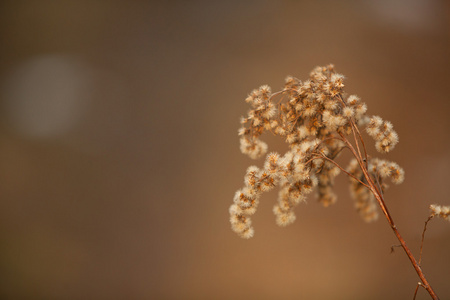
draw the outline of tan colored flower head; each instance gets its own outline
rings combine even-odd
[[[273,92],[266,84],[252,91],[245,100],[251,107],[246,116],[241,118],[242,127],[238,131],[241,152],[256,160],[267,153],[268,145],[261,140],[262,133],[268,132],[281,137],[288,145],[289,149],[283,156],[273,151],[267,155],[261,169],[255,166],[248,168],[245,178],[245,187],[235,193],[234,203],[230,208],[230,220],[233,230],[244,238],[252,237],[254,233],[251,223],[250,216],[254,214],[261,194],[279,185],[278,201],[273,210],[278,225],[285,226],[295,221],[294,207],[305,200],[306,195],[316,190],[318,200],[325,208],[335,203],[338,197],[333,193],[334,179],[342,170],[351,177],[351,194],[355,200],[355,207],[365,221],[372,221],[378,218],[377,205],[372,190],[369,190],[364,178],[367,173],[382,192],[386,187],[384,181],[389,177],[393,183],[401,183],[404,178],[404,171],[395,163],[368,157],[361,134],[365,130],[375,141],[375,146],[378,151],[385,153],[393,149],[398,142],[398,136],[391,123],[377,116],[366,116],[367,107],[357,95],[344,96],[344,76],[335,72],[333,64],[323,67],[316,67],[310,74],[309,79],[302,81],[292,76],[286,77],[284,87],[281,91]],[[343,150],[350,150],[355,157],[346,171],[335,161]],[[351,146],[350,141],[357,141],[357,146]],[[361,168],[367,168],[367,172],[363,172]]]
[[[443,206],[435,204],[431,204],[433,205],[430,205],[430,210],[431,216],[436,216],[450,222],[450,206]]]

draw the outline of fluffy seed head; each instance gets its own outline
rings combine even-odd
[[[358,104],[355,108],[355,114],[357,119],[359,119],[366,113],[367,109],[367,108],[366,104],[362,103],[363,104]]]
[[[351,107],[346,107],[343,109],[343,113],[344,117],[348,118],[352,118],[354,116],[354,112],[355,113],[353,108]]]
[[[431,204],[433,205],[430,205],[430,215],[432,216],[436,216],[445,220],[450,221],[450,206],[443,206],[435,204]]]
[[[293,211],[289,211],[285,212],[277,208],[277,206],[275,206],[273,210],[273,211],[276,216],[276,221],[277,225],[284,227],[294,222],[296,218],[296,217]]]
[[[373,116],[370,121],[369,126],[372,127],[380,127],[382,125],[383,121],[381,117],[377,116]]]
[[[393,149],[398,142],[398,136],[391,123],[378,116],[369,117],[366,113],[368,107],[355,95],[346,96],[344,92],[344,76],[336,73],[333,65],[323,67],[316,67],[310,74],[309,79],[302,81],[292,76],[286,77],[284,89],[275,93],[266,84],[252,91],[245,100],[250,105],[250,109],[245,117],[241,117],[241,127],[238,131],[241,152],[256,160],[267,153],[268,147],[259,137],[268,131],[286,141],[288,145],[288,151],[282,156],[274,152],[267,155],[261,168],[253,166],[248,169],[244,178],[245,186],[235,193],[234,200],[229,210],[231,227],[242,238],[251,238],[254,233],[250,218],[256,211],[261,194],[272,189],[276,186],[280,187],[277,204],[274,209],[277,225],[286,226],[295,220],[294,207],[304,201],[307,194],[315,190],[319,201],[324,207],[333,204],[337,199],[333,191],[334,180],[342,168],[335,165],[338,155],[352,146],[355,134],[358,141],[363,128],[375,141],[375,148],[379,151],[385,153]],[[366,186],[369,181],[364,177],[376,178],[382,193],[387,187],[385,182],[388,178],[395,183],[401,183],[404,179],[404,171],[395,163],[366,156],[367,161],[361,163],[365,155],[361,155],[358,161],[352,161],[347,169],[352,176],[350,182],[352,195],[355,200],[355,207],[364,220],[373,221],[378,217],[377,204],[373,194]],[[434,207],[434,215],[440,215],[449,211]],[[350,151],[357,157],[358,151]],[[367,165],[367,170],[362,171]]]
[[[347,99],[347,101],[346,101],[348,105],[356,105],[360,100],[361,99],[357,96],[355,95],[350,95]]]

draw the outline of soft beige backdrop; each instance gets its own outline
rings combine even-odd
[[[389,188],[386,198],[395,221],[414,253],[418,253],[421,231],[431,203],[450,204],[450,132],[450,21],[448,0],[320,1],[29,1],[2,1],[0,7],[0,297],[4,299],[411,299],[418,277],[399,247],[392,255],[389,248],[397,243],[385,220],[365,225],[354,211],[344,176],[337,180],[338,203],[324,210],[311,196],[307,204],[297,207],[297,222],[286,228],[276,227],[271,209],[276,199],[276,191],[264,195],[254,221],[256,233],[252,240],[241,240],[230,229],[227,212],[235,191],[241,187],[246,166],[257,164],[239,152],[237,132],[240,117],[248,109],[243,100],[251,90],[265,83],[279,90],[287,74],[306,79],[313,66],[333,63],[346,77],[346,91],[359,95],[368,105],[369,111],[393,122],[401,141],[389,157],[407,170],[405,183]],[[422,267],[441,299],[450,299],[450,223],[438,219],[429,224]],[[266,137],[273,149],[284,151],[284,145],[272,137]],[[430,299],[421,289],[418,299]]]

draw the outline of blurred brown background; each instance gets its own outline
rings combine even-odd
[[[398,162],[406,171],[405,183],[388,189],[386,199],[399,228],[414,253],[418,254],[422,229],[431,203],[449,204],[450,29],[450,6],[447,0],[286,1],[1,1],[0,15],[0,299],[411,299],[418,279],[401,248],[390,254],[390,246],[398,243],[384,219],[366,225],[354,211],[345,176],[337,178],[338,204],[324,210],[312,197],[296,209],[297,221],[287,228],[276,227],[271,210],[278,192],[266,193],[253,220],[257,235],[251,240],[241,240],[230,230],[228,210],[235,191],[242,186],[244,172],[250,164],[261,165],[240,154],[237,133],[239,117],[248,111],[244,99],[252,89],[266,83],[279,90],[287,74],[305,79],[314,66],[334,63],[338,72],[346,76],[346,92],[359,95],[367,104],[370,112],[393,122],[401,141],[388,159]],[[441,299],[450,299],[450,224],[438,219],[428,225],[422,267]],[[283,143],[268,136],[272,149],[284,151]],[[418,300],[430,298],[420,289]]]

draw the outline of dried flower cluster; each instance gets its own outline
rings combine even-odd
[[[357,159],[352,159],[347,169],[347,171],[354,177],[350,177],[350,191],[352,196],[355,200],[355,206],[360,215],[365,221],[370,222],[376,220],[378,217],[378,205],[372,191],[363,184],[364,179],[364,175],[358,163]],[[382,180],[390,176],[392,182],[399,184],[403,182],[404,178],[404,171],[396,163],[374,158],[368,162],[368,170],[371,177],[375,179],[380,185],[382,192],[386,189],[387,185]],[[360,179],[359,181],[355,179],[354,178]]]
[[[450,222],[450,206],[444,206],[433,204],[431,205],[430,206],[430,212],[432,217],[438,216],[437,217],[441,218]]]
[[[267,144],[260,140],[260,136],[267,131],[284,139],[290,148],[284,155],[273,152],[268,154],[262,167],[251,166],[247,169],[244,187],[236,192],[233,203],[229,209],[232,228],[240,237],[249,238],[255,234],[250,217],[255,213],[262,193],[279,186],[278,202],[273,209],[278,225],[285,226],[295,221],[294,207],[305,200],[307,194],[315,190],[319,202],[325,207],[335,203],[337,198],[333,191],[334,178],[342,171],[350,177],[350,192],[355,201],[356,209],[365,222],[377,220],[379,207],[420,279],[415,289],[414,300],[421,285],[434,300],[439,298],[422,272],[421,263],[423,243],[428,222],[437,217],[450,221],[450,206],[430,205],[430,218],[425,222],[421,243],[419,261],[415,258],[397,228],[384,199],[387,178],[396,184],[402,183],[404,179],[404,171],[398,164],[385,160],[371,157],[367,154],[361,128],[375,141],[375,147],[378,152],[386,153],[392,150],[398,142],[398,136],[391,123],[378,116],[367,116],[367,107],[357,96],[344,94],[343,76],[335,72],[333,65],[324,67],[317,67],[311,73],[309,79],[303,82],[293,77],[287,76],[283,90],[273,93],[266,84],[252,91],[245,101],[252,106],[246,117],[242,117],[239,131],[241,151],[254,159],[264,156],[268,149]],[[353,157],[347,167],[343,168],[336,160],[343,150],[349,150]]]
[[[344,95],[344,76],[335,72],[333,65],[318,67],[311,72],[309,80],[303,81],[290,76],[286,78],[285,85],[281,91],[273,93],[267,84],[251,92],[245,101],[251,105],[251,110],[241,120],[242,127],[238,131],[240,138],[240,150],[255,160],[267,152],[268,145],[259,139],[262,134],[267,131],[284,138],[290,149],[282,156],[277,153],[269,153],[262,168],[252,166],[248,168],[245,177],[245,186],[236,192],[233,204],[230,208],[230,220],[234,231],[244,238],[251,238],[254,233],[249,217],[255,213],[260,195],[276,186],[280,187],[277,204],[273,208],[277,225],[286,226],[295,220],[294,207],[305,200],[305,196],[316,189],[319,203],[325,206],[333,204],[337,198],[332,190],[335,177],[343,170],[351,177],[351,193],[355,200],[356,209],[366,221],[375,220],[378,215],[373,190],[369,189],[366,175],[369,175],[382,191],[386,186],[383,180],[389,177],[393,183],[401,183],[404,178],[404,172],[396,163],[367,157],[359,128],[364,126],[367,132],[375,141],[376,149],[382,153],[390,152],[398,142],[398,137],[391,123],[383,120],[377,116],[370,117],[366,115],[367,107],[356,95]],[[348,169],[343,168],[335,161],[343,149],[349,149],[356,158],[350,162]]]

